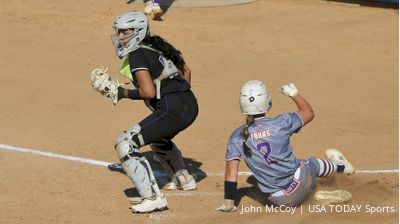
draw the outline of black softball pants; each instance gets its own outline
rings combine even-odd
[[[141,132],[145,145],[161,141],[169,140],[192,124],[198,115],[198,105],[195,97],[191,90],[184,92],[176,92],[164,96],[156,103],[154,112],[140,122]]]

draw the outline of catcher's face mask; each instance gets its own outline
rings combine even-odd
[[[116,29],[116,34],[115,34],[118,38],[119,41],[122,46],[126,46],[132,37],[133,37],[134,33],[133,29]]]
[[[124,56],[140,47],[143,39],[145,38],[149,31],[148,26],[148,21],[146,17],[143,12],[137,11],[133,11],[135,12],[130,12],[119,15],[116,19],[113,25],[116,33],[115,35],[112,35],[112,41],[114,45],[117,55],[120,59]]]

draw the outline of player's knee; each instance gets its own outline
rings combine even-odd
[[[141,127],[137,124],[134,125],[134,126],[128,129],[121,134],[116,138],[116,143],[115,148],[121,161],[123,158],[131,153],[137,153],[139,152],[139,148],[143,146],[144,144],[143,138],[140,132],[141,131]]]
[[[139,124],[135,124],[135,125],[125,131],[120,135],[118,136],[116,140],[116,144],[118,144],[124,140],[128,142],[133,146],[137,148],[139,148],[143,146],[145,144],[144,141],[143,137],[141,133],[141,128]]]

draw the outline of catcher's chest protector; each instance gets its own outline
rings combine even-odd
[[[175,65],[171,60],[164,57],[161,52],[154,49],[150,47],[146,46],[143,45],[142,48],[144,48],[160,53],[160,57],[164,66],[164,67],[160,75],[160,76],[153,80],[154,85],[155,84],[156,88],[156,92],[157,100],[161,98],[160,88],[161,90],[161,81],[166,78],[175,76],[179,75],[178,70]],[[129,63],[129,54],[123,57],[120,66],[120,72],[122,76],[126,77],[131,80],[134,80],[131,71]]]

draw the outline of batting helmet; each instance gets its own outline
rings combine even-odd
[[[262,114],[268,112],[272,106],[272,102],[271,97],[264,83],[260,81],[256,80],[250,80],[243,85],[241,89],[240,96],[240,107],[243,114],[249,115],[253,115]]]

